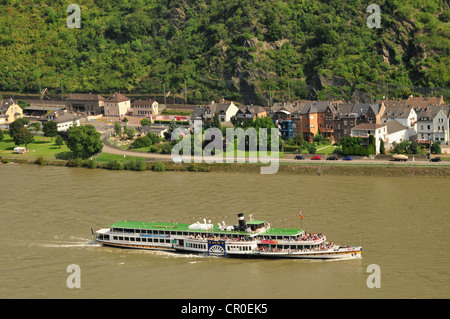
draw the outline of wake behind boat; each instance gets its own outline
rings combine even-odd
[[[268,222],[252,219],[246,222],[243,214],[238,214],[238,225],[227,225],[223,222],[216,225],[210,224],[206,220],[192,224],[130,221],[123,221],[115,223],[108,228],[101,229],[95,232],[95,240],[102,245],[125,248],[159,250],[178,252],[205,254],[209,256],[271,258],[325,259],[340,259],[361,258],[362,247],[344,246],[337,245],[326,241],[326,236],[322,234],[308,233],[301,229],[272,228]]]

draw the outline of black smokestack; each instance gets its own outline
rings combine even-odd
[[[245,220],[244,215],[245,214],[241,213],[239,214],[238,215],[239,227],[241,231],[245,231],[247,227]]]

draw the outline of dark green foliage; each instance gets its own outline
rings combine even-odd
[[[9,134],[11,138],[15,138],[14,137],[24,126],[23,121],[22,123],[21,119],[17,119],[9,125]]]
[[[386,154],[386,151],[384,142],[381,138],[380,141],[380,153],[382,154]]]
[[[347,138],[342,138],[338,141],[341,145],[341,149],[342,153],[340,153],[344,156],[348,156],[352,155],[357,156],[365,156],[369,155],[369,152],[368,147],[362,145],[363,141],[363,139],[359,137],[345,137]]]
[[[65,92],[84,92],[163,93],[163,83],[176,99],[197,103],[221,99],[267,103],[269,87],[277,99],[288,98],[288,80],[290,80],[290,98],[308,98],[319,75],[325,78],[340,77],[348,84],[335,90],[328,87],[317,89],[317,97],[350,97],[358,84],[376,82],[436,87],[449,86],[450,45],[448,21],[450,16],[448,1],[380,0],[382,19],[380,29],[369,29],[365,22],[369,14],[365,10],[372,1],[276,0],[198,0],[194,1],[176,0],[125,0],[117,1],[95,0],[81,0],[77,2],[81,8],[81,29],[69,29],[66,25],[68,2],[36,0],[1,1],[0,44],[3,50],[0,68],[6,72],[0,79],[0,91],[38,92],[39,82],[53,93],[61,94],[61,82]],[[187,92],[183,91],[186,80]]]
[[[83,125],[85,126],[71,127],[69,129],[69,135],[66,143],[69,149],[72,151],[75,158],[80,158],[84,159],[95,154],[99,152],[103,149],[103,144],[100,138],[101,134],[97,132],[94,126],[90,125]]]
[[[404,140],[399,143],[393,142],[392,145],[392,153],[399,154],[405,154],[416,155],[421,153],[421,149],[415,141],[411,142],[407,140]]]
[[[130,146],[130,149],[135,149],[139,148],[150,147],[152,144],[152,142],[150,138],[146,136],[142,137],[138,137]]]
[[[153,165],[153,171],[161,172],[165,171],[165,164],[162,162],[155,162]]]
[[[441,151],[440,142],[434,142],[431,148],[431,152],[434,154],[439,154],[443,153]]]
[[[33,142],[34,141],[34,137],[30,131],[27,128],[23,127],[17,131],[13,137],[13,142],[14,140],[15,145],[25,145],[26,148],[28,144]]]
[[[55,140],[55,143],[60,149],[61,147],[64,143],[64,142],[63,138],[59,135],[58,135]]]
[[[51,139],[56,136],[58,135],[57,123],[54,121],[49,121],[45,123],[44,124],[42,129],[44,133],[45,138],[46,137],[51,137]]]

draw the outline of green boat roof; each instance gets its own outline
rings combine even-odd
[[[181,223],[159,222],[126,221],[122,221],[115,223],[108,227],[115,228],[140,229],[159,230],[171,230],[184,231],[199,232],[210,233],[237,234],[248,235],[249,233],[242,231],[233,231],[219,230],[219,225],[213,225],[213,228],[208,230],[196,229],[188,229],[191,224]],[[269,228],[271,229],[259,233],[259,235],[286,236],[293,236],[298,234],[302,232],[302,229]],[[252,221],[248,223],[259,224],[264,223],[264,221]],[[254,235],[255,233],[251,234]]]

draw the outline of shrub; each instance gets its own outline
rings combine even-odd
[[[146,164],[144,161],[145,160],[133,160],[126,162],[124,165],[124,169],[126,169],[136,171],[143,171],[147,169]]]
[[[107,167],[108,169],[113,170],[122,170],[124,169],[124,165],[121,160],[115,159],[117,160],[113,160],[109,162],[108,161]]]
[[[67,166],[70,167],[81,167],[83,164],[83,160],[80,158],[74,158],[76,159],[71,159],[67,162]]]
[[[130,146],[130,149],[134,149],[148,147],[152,145],[152,142],[150,138],[146,136],[142,137],[140,137],[135,140]]]
[[[314,154],[316,153],[316,149],[315,145],[311,144],[308,146],[308,153],[310,154]]]
[[[84,162],[84,166],[90,169],[95,169],[97,166],[96,162],[93,160],[87,160]]]
[[[155,162],[153,165],[153,171],[156,171],[161,172],[165,171],[165,164],[161,162]]]
[[[45,165],[46,163],[46,162],[42,156],[40,156],[36,159],[35,164],[41,165]]]

